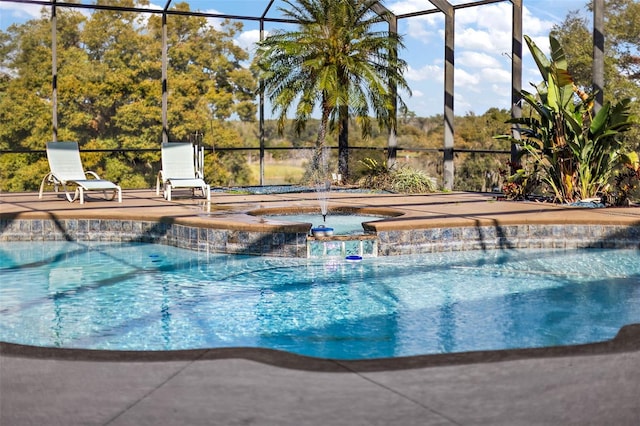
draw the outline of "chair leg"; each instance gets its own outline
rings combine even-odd
[[[39,199],[41,199],[43,195],[43,191],[45,183],[50,176],[50,174],[47,174],[43,179],[40,186],[39,195]]]
[[[75,191],[73,195],[73,196],[69,193],[69,189],[67,188],[66,184],[62,183],[62,186],[66,197],[69,202],[73,202],[77,199],[79,195],[84,195],[80,193],[81,189],[81,187],[80,186],[76,187]]]
[[[80,186],[78,186],[76,190],[76,194],[79,190],[80,204],[84,204],[84,189]]]
[[[160,171],[157,176],[156,181],[156,195],[160,195],[160,189],[162,177],[162,171]]]
[[[167,201],[171,201],[171,184],[169,183],[165,183],[165,197]]]
[[[121,187],[117,185],[116,186],[113,190],[107,190],[103,191],[105,200],[110,201],[117,197],[118,198],[118,202],[121,203],[122,202]]]

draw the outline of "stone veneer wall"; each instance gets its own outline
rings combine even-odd
[[[306,233],[273,233],[251,232],[222,229],[201,228],[172,223],[129,220],[81,219],[42,220],[38,219],[4,219],[0,220],[0,241],[59,241],[63,240],[78,241],[148,242],[170,245],[193,250],[223,253],[238,254],[264,255],[284,257],[307,257]]]
[[[640,225],[633,226],[615,225],[577,225],[573,224],[555,225],[524,224],[518,225],[422,229],[399,231],[380,232],[378,245],[379,255],[385,256],[450,251],[537,248],[615,248],[640,249]]]
[[[127,220],[83,219],[13,219],[1,218],[0,223],[0,241],[41,241],[64,240],[91,241],[147,242],[165,244],[193,250],[234,254],[266,255],[284,257],[307,257],[306,233],[271,233],[202,228],[171,223]],[[526,248],[627,248],[640,249],[640,226],[596,225],[516,225],[421,229],[378,232],[378,255],[386,256],[448,251]]]

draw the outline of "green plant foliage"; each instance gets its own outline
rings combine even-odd
[[[389,168],[385,162],[380,162],[372,158],[365,158],[360,162],[364,167],[363,176],[359,179],[358,183],[361,187],[379,190],[384,190],[399,193],[423,193],[434,192],[437,190],[435,181],[427,175],[424,171],[415,169],[408,166]]]
[[[640,38],[640,3],[636,0],[605,0],[603,9],[604,17],[604,84],[603,93],[605,102],[613,103],[622,98],[640,99]],[[586,8],[570,11],[563,21],[554,26],[551,31],[551,35],[558,39],[564,50],[569,64],[568,68],[577,86],[584,89],[592,86],[593,66],[593,28],[592,17],[593,3],[585,0]],[[621,136],[624,150],[632,152],[640,150],[640,126],[635,126]],[[640,102],[634,102],[631,106],[632,114],[640,116]]]
[[[604,198],[611,204],[617,206],[627,206],[631,204],[633,197],[640,199],[640,158],[637,152],[633,152],[624,155],[622,161],[623,165],[620,169],[616,170],[611,188],[607,191]]]
[[[593,96],[584,92],[575,85],[567,67],[567,62],[563,49],[555,38],[550,35],[551,57],[547,58],[529,37],[524,37],[543,78],[542,82],[534,86],[536,94],[521,90],[522,99],[530,106],[532,114],[526,117],[511,119],[510,123],[520,125],[522,140],[515,139],[509,135],[501,136],[521,145],[523,155],[527,155],[538,165],[542,179],[550,188],[557,202],[573,202],[598,196],[605,190],[620,159],[622,145],[621,134],[631,128],[635,119],[630,110],[631,99],[622,99],[616,104],[607,103],[595,114],[593,108]]]
[[[361,174],[363,174],[358,181],[358,185],[365,188],[384,190],[392,186],[392,174],[385,161],[380,161],[380,162],[373,158],[365,158],[359,162],[364,168]]]
[[[436,183],[424,171],[405,166],[406,167],[401,167],[392,172],[392,177],[391,188],[393,192],[402,193],[428,193],[436,191]]]
[[[538,190],[540,183],[540,179],[538,171],[538,163],[533,163],[532,165],[524,166],[507,162],[508,169],[500,169],[500,174],[503,178],[502,190],[508,200],[523,200],[527,199]],[[513,174],[509,174],[510,170],[514,170]]]
[[[57,28],[57,80],[58,118],[57,139],[77,141],[87,163],[85,167],[120,183],[124,187],[152,187],[159,167],[159,152],[142,151],[124,154],[117,151],[111,156],[106,152],[84,153],[90,149],[159,149],[162,136],[162,21],[160,16],[102,9],[86,14],[72,8],[61,8],[56,10]],[[172,15],[167,18],[168,64],[168,106],[169,138],[173,141],[188,141],[193,134],[212,128],[212,122],[223,122],[231,117],[254,121],[257,109],[255,99],[257,81],[252,72],[241,64],[249,58],[249,53],[233,41],[243,26],[238,22],[224,21],[213,28],[205,17]],[[52,139],[51,75],[52,35],[49,9],[43,9],[42,17],[0,31],[0,123],[0,145],[2,149],[40,151],[40,158],[18,167],[22,160],[15,153],[10,156],[16,164],[3,167],[3,186],[12,190],[36,190],[46,170],[42,171],[45,143]],[[110,5],[128,7],[149,5],[146,0],[114,0]],[[238,173],[235,180],[244,180],[248,171],[234,161],[233,173]],[[189,11],[188,3],[175,3],[176,10]],[[210,144],[216,136],[209,134]]]
[[[394,86],[411,92],[401,72],[406,68],[406,62],[398,57],[397,49],[403,46],[400,38],[396,33],[376,29],[385,20],[373,10],[379,0],[283,0],[287,7],[281,9],[285,17],[297,22],[298,28],[292,31],[275,31],[259,44],[256,62],[264,83],[263,88],[278,117],[278,128],[282,133],[290,111],[294,111],[296,131],[302,132],[315,109],[319,108],[321,117],[316,142],[316,154],[310,163],[313,170],[318,168],[327,135],[332,130],[339,134],[340,158],[340,173],[348,179],[348,145],[346,141],[348,118],[353,116],[364,134],[369,134],[372,128],[371,111],[379,124],[395,128]]]

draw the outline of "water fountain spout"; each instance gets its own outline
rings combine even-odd
[[[321,214],[323,218],[323,222],[326,223],[326,217],[328,213],[328,201],[331,184],[331,180],[329,179],[328,166],[330,153],[328,147],[320,147],[314,154],[312,174],[312,180],[316,193],[319,204]]]
[[[318,183],[315,186],[316,193],[322,217],[324,222],[326,222],[326,217],[328,213],[328,202],[331,182],[327,179],[326,181]]]

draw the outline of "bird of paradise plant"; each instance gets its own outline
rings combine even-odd
[[[556,202],[573,202],[599,196],[608,184],[616,167],[620,163],[622,144],[620,134],[628,130],[633,124],[635,119],[630,110],[631,99],[623,99],[614,105],[607,103],[594,112],[594,94],[587,94],[576,86],[569,71],[565,53],[556,38],[550,36],[551,58],[547,57],[529,37],[525,35],[525,39],[544,81],[534,86],[536,94],[521,89],[520,96],[531,108],[532,114],[527,117],[512,118],[509,122],[520,126],[521,140],[507,134],[498,137],[510,139],[522,147],[521,155],[528,155],[539,165],[543,181],[552,189]]]

